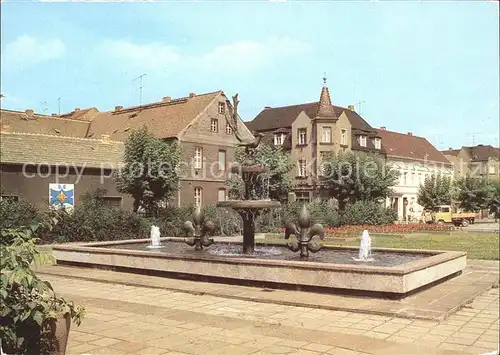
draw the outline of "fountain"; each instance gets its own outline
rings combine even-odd
[[[364,230],[361,238],[359,251],[358,258],[353,258],[353,260],[360,261],[368,262],[369,261],[374,261],[374,260],[371,256],[371,239],[367,230]]]
[[[240,135],[237,124],[238,122],[237,108],[239,102],[236,93],[233,97],[233,106],[230,121],[234,132],[239,142],[238,147],[245,147],[245,160],[238,166],[232,166],[232,173],[240,175],[244,185],[244,200],[232,200],[222,201],[217,203],[217,207],[229,207],[233,209],[242,217],[243,223],[243,254],[253,254],[255,246],[255,219],[259,216],[263,209],[274,208],[278,208],[282,205],[277,201],[273,201],[269,199],[255,199],[254,192],[256,187],[259,183],[259,177],[264,173],[268,172],[268,168],[256,162],[255,159],[256,150],[263,136],[260,132],[254,140],[244,140]]]
[[[150,239],[150,245],[146,246],[149,248],[154,249],[162,248],[160,237],[160,232],[159,227],[158,227],[154,225],[151,226]]]
[[[466,268],[466,252],[374,248],[374,258],[372,258],[370,237],[368,231],[363,232],[360,247],[322,245],[321,241],[324,237],[324,230],[321,224],[312,224],[307,208],[303,206],[300,212],[297,225],[288,221],[285,226],[285,238],[288,242],[286,247],[281,243],[264,243],[255,248],[255,218],[261,214],[263,209],[280,208],[280,202],[269,200],[269,180],[268,171],[256,158],[256,150],[262,138],[261,133],[252,139],[243,138],[237,128],[238,117],[236,112],[238,103],[236,94],[233,99],[232,117],[227,118],[239,141],[239,146],[245,148],[245,158],[240,165],[231,169],[241,177],[244,185],[243,199],[222,201],[216,205],[234,209],[243,219],[243,248],[241,253],[240,243],[215,244],[211,236],[216,228],[212,221],[206,221],[200,206],[193,213],[192,220],[184,224],[185,237],[163,238],[163,248],[159,249],[160,235],[158,227],[152,226],[151,239],[99,242],[74,245],[58,245],[51,248],[58,264],[82,265],[114,268],[136,272],[150,272],[161,273],[168,277],[186,277],[211,281],[243,284],[256,286],[296,288],[325,292],[336,292],[340,290],[378,296],[390,295],[399,298],[406,297],[409,293],[457,275]]]

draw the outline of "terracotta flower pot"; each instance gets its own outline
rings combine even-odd
[[[65,314],[67,315],[62,315],[56,319],[45,321],[43,325],[42,339],[44,344],[50,345],[47,348],[43,347],[40,355],[65,355],[71,322],[70,314]]]

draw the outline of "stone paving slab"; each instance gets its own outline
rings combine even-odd
[[[81,326],[71,329],[67,355],[171,354],[196,354],[235,355],[239,354],[352,355],[408,355],[425,354],[446,355],[483,354],[498,348],[499,316],[499,288],[492,289],[475,298],[471,303],[442,322],[407,319],[304,307],[298,307],[225,298],[208,295],[197,295],[155,288],[106,283],[51,275],[44,276],[60,295],[86,306],[87,314]]]
[[[317,308],[328,310],[337,310],[380,315],[429,320],[444,320],[469,302],[478,295],[498,284],[498,262],[482,262],[468,261],[469,265],[463,274],[433,287],[401,300],[378,299],[284,290],[265,290],[253,287],[189,281],[121,272],[108,271],[104,270],[63,266],[55,266],[45,267],[39,270],[40,274],[65,276],[79,279],[163,289],[194,294],[204,294],[232,299],[249,300],[256,302]]]

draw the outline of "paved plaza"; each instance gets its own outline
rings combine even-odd
[[[344,355],[367,354],[379,355],[448,354],[483,354],[497,349],[499,341],[499,289],[495,287],[484,291],[471,302],[442,321],[435,321],[289,305],[216,296],[203,293],[203,283],[182,281],[191,285],[193,291],[199,288],[197,294],[143,286],[112,283],[107,278],[114,272],[95,270],[94,280],[53,273],[44,273],[43,278],[49,280],[60,295],[84,305],[87,311],[86,317],[80,327],[73,326],[68,344],[68,355],[141,354],[231,354],[298,354],[307,355],[330,354]],[[235,286],[218,284],[230,293]],[[285,294],[300,295],[298,291],[279,291]],[[150,276],[140,276],[147,281]]]

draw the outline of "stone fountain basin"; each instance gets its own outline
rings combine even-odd
[[[149,243],[150,239],[87,243],[68,245],[57,245],[53,247],[53,252],[58,264],[68,264],[78,266],[96,267],[140,273],[158,273],[167,277],[183,277],[220,282],[281,288],[280,287],[317,290],[323,292],[331,292],[346,291],[374,296],[402,298],[418,290],[457,275],[466,268],[466,252],[377,248],[374,252],[392,253],[421,254],[422,258],[394,266],[374,266],[369,263],[349,264],[341,264],[295,260],[278,260],[247,257],[236,257],[214,256],[204,251],[197,253],[170,253],[166,250],[159,251],[126,249],[127,245],[140,244],[144,247]],[[344,251],[356,252],[357,248],[328,246],[323,249],[329,252]],[[162,238],[163,243],[182,242],[183,238]]]
[[[269,200],[228,200],[226,201],[222,201],[217,203],[217,207],[227,207],[240,210],[246,209],[253,210],[271,208],[281,208],[281,203],[277,201]]]

